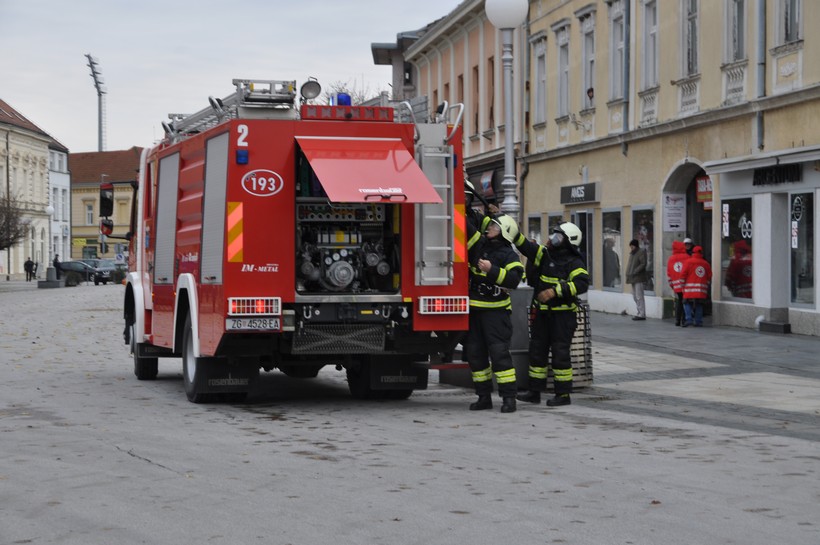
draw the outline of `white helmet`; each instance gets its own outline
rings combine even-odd
[[[501,233],[504,239],[511,243],[514,243],[519,234],[519,229],[518,225],[514,219],[507,215],[499,215],[495,220],[501,228]]]
[[[582,233],[580,229],[574,223],[566,222],[559,225],[554,231],[562,233],[566,236],[571,244],[576,247],[580,246],[582,238]]]

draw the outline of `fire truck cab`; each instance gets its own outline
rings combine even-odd
[[[186,396],[193,402],[243,398],[252,388],[261,370],[277,369],[291,377],[314,377],[326,364],[345,370],[352,395],[362,398],[406,398],[416,389],[426,388],[430,357],[453,349],[468,326],[468,277],[465,232],[463,179],[460,120],[463,107],[444,106],[444,120],[457,111],[457,122],[398,122],[393,107],[311,104],[320,91],[314,79],[302,86],[301,105],[297,105],[295,81],[236,79],[234,93],[222,99],[209,98],[210,107],[191,115],[171,115],[162,142],[143,152],[129,228],[128,272],[124,298],[125,342],[130,346],[136,378],[149,381],[158,375],[158,358],[181,358]],[[101,189],[101,209],[110,210],[111,190]],[[110,233],[111,219],[103,218],[101,228]]]

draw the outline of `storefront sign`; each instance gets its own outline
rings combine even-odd
[[[561,187],[560,200],[562,204],[573,204],[597,202],[597,182],[570,186],[565,186]]]
[[[686,232],[686,199],[685,194],[670,194],[663,195],[663,206],[664,232]]]

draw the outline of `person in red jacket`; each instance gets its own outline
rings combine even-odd
[[[691,325],[701,327],[703,323],[703,301],[707,298],[709,283],[712,276],[712,271],[710,266],[703,256],[703,250],[701,246],[695,246],[691,257],[685,261],[683,270],[684,282],[683,294],[684,298],[685,320],[683,327]]]
[[[667,263],[667,276],[669,285],[673,291],[675,296],[675,307],[674,314],[676,327],[682,325],[684,314],[683,293],[684,283],[683,270],[685,261],[689,259],[684,243],[679,240],[672,241],[672,254]]]
[[[745,298],[752,298],[752,262],[751,249],[746,241],[741,239],[735,242],[733,246],[734,253],[726,272],[725,281],[726,286],[734,297]]]

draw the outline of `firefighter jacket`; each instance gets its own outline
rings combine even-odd
[[[675,293],[683,293],[685,279],[683,275],[684,263],[688,260],[689,256],[686,252],[685,246],[682,241],[676,240],[672,242],[672,254],[667,263],[667,276],[669,285]]]
[[[536,271],[537,277],[531,280],[534,290],[533,305],[543,311],[577,311],[577,296],[587,292],[590,280],[585,264],[578,250],[574,247],[568,244],[559,248],[548,248],[519,235],[515,242],[518,249],[528,260],[528,265],[532,264],[532,270]],[[539,302],[535,297],[542,291],[549,288],[555,289],[556,297],[545,303]]]
[[[470,275],[469,297],[471,309],[511,309],[511,299],[508,290],[517,288],[524,276],[524,267],[512,246],[501,236],[490,239],[479,232],[478,227],[485,228],[492,221],[490,217],[476,213],[467,220],[468,242],[468,252]],[[478,266],[478,259],[485,259],[491,262],[492,266],[488,272],[481,271]]]
[[[692,255],[685,263],[683,272],[685,280],[683,293],[684,299],[703,299],[707,298],[709,283],[712,276],[712,271],[710,265],[703,257],[703,249],[699,246],[695,246]]]

